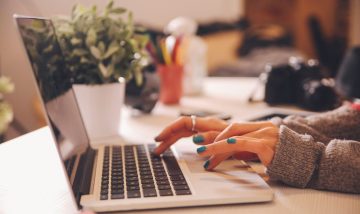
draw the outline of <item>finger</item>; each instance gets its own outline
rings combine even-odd
[[[242,152],[238,152],[233,155],[233,156],[235,159],[247,161],[252,160],[257,160],[259,159],[257,155],[254,153],[244,151]]]
[[[233,158],[240,160],[248,161],[253,160],[257,160],[259,159],[257,155],[254,153],[243,151],[242,152],[238,152],[233,155]],[[261,129],[259,130],[245,134],[244,137],[250,137],[255,138],[262,137],[262,132],[260,131],[264,129]],[[268,128],[263,128],[266,129]]]
[[[257,154],[262,163],[267,166],[271,162],[274,152],[270,147],[266,145],[262,139],[251,138],[247,137],[241,137],[237,136],[239,137],[234,137],[224,140],[205,146],[199,147],[197,151],[198,151],[199,155],[203,157],[208,156],[222,154],[231,154],[235,152],[241,152],[245,151]]]
[[[157,142],[162,141],[166,138],[175,133],[181,130],[184,130],[191,131],[193,127],[192,126],[192,122],[190,117],[180,117],[172,123],[165,128],[155,139]],[[224,121],[216,118],[207,117],[201,118],[202,117],[197,117],[195,122],[195,126],[194,129],[198,132],[204,132],[213,130],[217,131],[221,131],[229,125]]]
[[[156,137],[155,136],[155,141],[159,142],[162,141],[170,136],[183,130],[185,131],[187,130],[191,130],[191,128],[189,129],[186,128],[190,126],[191,126],[191,119],[188,117],[180,117],[177,119],[169,125],[165,127],[161,133]]]
[[[236,137],[232,137],[225,140],[218,141],[208,145],[199,147],[196,152],[201,156],[208,156],[222,154],[246,151],[247,148],[251,149],[251,145],[249,145],[250,140],[250,138],[252,143],[255,141],[259,141],[259,139],[247,137],[243,137],[237,136]],[[243,150],[239,150],[239,146],[243,146]]]
[[[261,121],[259,122],[251,122],[239,123],[235,123],[231,124],[224,129],[216,138],[214,141],[218,141],[226,139],[233,136],[239,136],[250,133],[256,131],[265,127],[272,127],[275,125],[268,121]]]
[[[221,162],[229,158],[232,154],[232,153],[230,154],[224,154],[214,155],[209,158],[204,164],[204,168],[207,170],[211,170],[218,166]]]
[[[165,151],[178,140],[181,138],[186,137],[188,137],[192,135],[194,133],[191,131],[183,131],[176,133],[167,138],[162,142],[158,145],[158,147],[154,149],[153,153],[157,155],[159,155]]]
[[[198,145],[206,145],[214,142],[214,140],[216,137],[220,132],[218,131],[207,131],[209,132],[205,132],[197,133],[197,134],[193,136],[193,142]]]

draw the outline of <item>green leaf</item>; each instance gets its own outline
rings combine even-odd
[[[100,41],[98,45],[98,49],[100,50],[102,56],[104,54],[105,50],[105,43],[102,41]]]
[[[94,46],[96,43],[97,38],[97,34],[93,27],[91,27],[88,32],[87,34],[86,41],[86,45],[89,47]]]
[[[78,38],[75,37],[70,40],[72,45],[75,46],[81,44],[82,40]]]
[[[76,55],[74,56],[79,56],[80,57],[88,54],[88,51],[84,50],[86,49],[77,48],[73,50],[72,54]]]
[[[111,13],[119,14],[123,14],[123,13],[127,12],[127,9],[118,7],[118,8],[111,9],[110,12]]]
[[[109,78],[112,74],[113,76],[114,70],[114,65],[113,64],[109,64],[107,67],[107,74],[106,78]]]
[[[110,0],[108,4],[106,6],[107,11],[108,10],[112,9],[114,3],[113,0]]]
[[[80,62],[81,63],[91,63],[91,61],[85,57],[81,57]]]
[[[103,77],[107,78],[108,77],[108,73],[107,69],[104,65],[103,63],[99,63],[98,66],[99,69]]]
[[[134,73],[135,81],[138,86],[141,86],[143,82],[142,73],[141,69],[137,68],[135,68]]]
[[[113,55],[113,54],[119,50],[119,46],[117,45],[115,41],[111,43],[108,49],[105,54],[104,53],[103,59],[106,59]]]
[[[11,106],[7,102],[1,101],[0,104],[0,134],[6,131],[9,124],[13,119],[13,112]]]
[[[10,93],[14,91],[15,86],[12,82],[11,79],[5,76],[1,76],[0,79],[0,93]]]
[[[99,49],[94,46],[91,46],[90,49],[91,54],[97,59],[100,60],[101,58],[101,53]]]

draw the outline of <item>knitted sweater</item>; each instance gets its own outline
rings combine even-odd
[[[275,154],[271,164],[267,167],[267,172],[271,179],[279,180],[289,185],[301,188],[311,188],[352,193],[360,193],[360,111],[353,109],[348,104],[335,110],[328,112],[306,117],[294,116],[290,116],[277,122],[280,127],[280,140],[277,146]]]

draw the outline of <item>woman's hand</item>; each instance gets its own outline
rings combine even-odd
[[[248,134],[251,136],[255,135],[258,133],[249,134],[253,132],[267,127],[276,127],[270,122],[266,121],[254,122],[234,123],[230,125],[223,120],[211,117],[203,117],[205,118],[198,117],[195,122],[195,126],[194,128],[192,122],[190,117],[183,116],[179,118],[165,128],[154,140],[161,143],[155,150],[154,153],[159,155],[169,148],[173,144],[179,139],[184,137],[188,137],[194,135],[193,140],[195,144],[202,145],[206,145],[226,138],[232,136],[239,135],[237,136]],[[253,159],[257,156],[248,152],[241,152],[240,154],[236,154],[235,157],[243,158],[245,160]],[[193,132],[193,127],[195,130]]]
[[[190,117],[183,116],[179,118],[172,123],[166,127],[164,129],[155,139],[155,141],[160,142],[160,145],[155,149],[154,153],[159,155],[169,148],[174,143],[181,138],[191,136],[197,133],[197,134],[193,139],[195,143],[204,144],[212,143],[219,133],[225,129],[229,125],[225,122],[226,121],[211,117],[197,117],[195,123],[195,127],[193,127],[192,121]]]
[[[216,138],[214,143],[204,146],[198,148],[197,151],[201,157],[210,156],[210,158],[205,162],[204,167],[209,170],[214,168],[224,160],[232,156],[238,159],[246,160],[253,159],[258,157],[265,166],[268,166],[272,160],[275,152],[275,148],[279,140],[278,127],[277,127],[271,123],[264,122],[257,130],[244,134],[244,130],[250,130],[250,127],[254,128],[253,124],[248,125],[240,124],[233,124],[224,129]]]

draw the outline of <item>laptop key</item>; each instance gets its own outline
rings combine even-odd
[[[166,180],[167,182],[168,178],[165,176],[161,177],[155,177],[155,180],[158,181],[162,181]]]
[[[135,173],[126,173],[126,177],[137,177],[138,175],[138,174],[134,172]]]
[[[159,180],[155,183],[157,183],[157,185],[169,185],[169,181],[167,180]]]
[[[152,175],[151,171],[141,171],[140,174],[142,176],[148,175]]]
[[[111,185],[123,185],[124,183],[124,181],[122,180],[115,180],[111,182]]]
[[[183,185],[187,185],[187,184],[185,180],[181,180],[177,181],[172,181],[172,184],[175,186]]]
[[[125,198],[124,194],[112,194],[111,197],[111,199],[124,199]]]
[[[144,184],[153,184],[154,183],[153,179],[141,179],[141,183]]]
[[[176,176],[172,176],[169,178],[173,181],[185,180],[184,176],[182,175],[174,175]]]
[[[111,193],[112,195],[117,194],[124,194],[124,190],[112,190]]]
[[[127,182],[132,181],[138,181],[138,177],[127,177],[126,180]]]
[[[141,196],[140,191],[138,190],[135,190],[131,191],[127,191],[127,197],[130,198],[140,198]]]
[[[171,190],[172,189],[168,190],[159,190],[160,197],[161,196],[172,196],[173,194]]]
[[[166,176],[166,173],[165,172],[161,173],[163,172],[157,172],[156,174],[155,172],[155,177],[161,177]]]
[[[138,186],[139,184],[139,182],[137,181],[130,181],[126,183],[128,187],[129,186]]]
[[[189,190],[177,190],[175,191],[176,195],[191,195],[191,191]]]
[[[186,185],[177,185],[179,186],[174,186],[174,189],[177,190],[189,190],[189,187]]]
[[[158,185],[158,189],[161,190],[166,190],[171,189],[171,186],[169,185]]]
[[[142,178],[140,179],[145,179],[143,180],[148,179],[152,179],[152,175],[145,175],[140,177]]]
[[[108,195],[100,195],[100,200],[107,200],[108,199]]]
[[[127,191],[138,190],[141,188],[138,186],[128,186],[127,189]]]
[[[155,187],[154,184],[142,184],[142,188],[145,189],[150,189]]]
[[[155,189],[144,189],[143,191],[144,197],[156,197],[157,195],[157,193]]]
[[[122,185],[112,185],[111,188],[113,190],[123,190],[124,188],[124,186]]]

